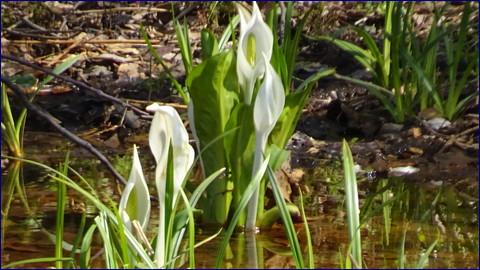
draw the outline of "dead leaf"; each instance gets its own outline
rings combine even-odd
[[[125,78],[131,81],[139,77],[140,77],[138,70],[139,66],[139,64],[135,63],[122,63],[124,64],[120,64],[118,68],[118,74],[120,78]]]

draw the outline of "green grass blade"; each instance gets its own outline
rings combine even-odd
[[[80,222],[78,232],[77,230],[76,236],[72,245],[72,249],[69,255],[70,258],[74,258],[76,252],[81,242],[83,236],[84,228],[85,230],[86,218],[86,213],[84,212],[83,211],[82,216]],[[64,268],[71,268],[71,264],[69,261]]]
[[[235,31],[234,30],[239,23],[240,22],[240,18],[239,15],[235,15],[232,20],[231,20],[229,25],[224,31],[218,43],[219,51],[224,51],[229,40],[232,35],[234,39],[234,35],[231,34]],[[232,43],[234,43],[233,46],[235,46],[235,42]]]
[[[174,27],[180,50],[187,77],[193,68],[193,65],[192,54],[189,36],[188,33],[188,26],[185,19],[184,20],[183,26],[181,26],[177,19],[174,23]]]
[[[312,244],[311,235],[307,220],[307,217],[305,213],[303,195],[301,190],[299,186],[298,188],[300,203],[300,208],[304,224],[305,232],[307,239],[308,259],[308,265],[309,269],[313,269],[315,268],[314,263],[313,248]]]
[[[62,245],[63,241],[64,225],[65,205],[66,195],[66,185],[61,182],[57,182],[57,196],[56,219],[56,224],[55,231],[56,229],[55,252],[55,257],[59,258],[63,257],[63,249]],[[63,175],[66,175],[68,172],[69,152],[68,151],[63,165],[60,166],[60,171],[61,169]],[[63,261],[56,261],[54,266],[58,269],[63,269]]]
[[[54,174],[51,175],[52,179],[63,182],[69,187],[76,191],[94,204],[101,212],[103,211],[114,225],[118,226],[117,219],[115,215],[108,206],[104,205],[97,197],[91,194],[91,192],[85,190],[81,187],[74,181],[67,176],[62,174],[61,172],[52,168],[48,166],[31,160],[24,159],[11,156],[4,156],[10,159],[16,160],[20,160],[26,163],[32,164],[40,167],[52,172]],[[147,266],[151,268],[155,268],[155,265],[150,258],[141,245],[132,234],[132,233],[125,229],[125,234],[128,240],[132,244],[132,248],[137,251],[142,260],[146,263]],[[57,175],[62,175],[62,177],[55,176]]]
[[[62,73],[73,65],[81,56],[81,54],[80,54],[72,57],[63,62],[59,65],[55,67],[52,71],[53,72],[56,74],[60,74]],[[48,75],[37,87],[38,91],[39,90],[45,85],[50,82],[53,78],[53,76],[52,75]]]
[[[306,79],[297,87],[296,91],[302,91],[311,83],[313,83],[324,77],[334,74],[335,74],[335,69],[331,68],[329,68],[317,72],[313,74]]]
[[[403,229],[402,236],[399,246],[398,257],[398,268],[401,269],[405,269],[406,258],[405,251],[405,246],[406,236],[408,229],[408,223],[405,224],[405,215],[407,214],[404,214],[404,224],[405,228]]]
[[[122,220],[117,208],[116,204],[111,198],[107,197],[110,203],[110,206],[116,218],[118,226],[118,248],[117,248],[119,256],[121,256],[122,262],[123,262],[123,266],[128,267],[132,267],[136,265],[134,264],[130,265],[131,263],[130,258],[134,256],[130,256],[129,252],[129,248],[126,236],[125,235],[125,227]]]
[[[355,174],[353,158],[349,147],[345,139],[344,139],[342,143],[342,153],[344,170],[345,182],[345,192],[346,210],[348,222],[349,237],[352,251],[351,253],[358,264],[361,269],[362,267],[362,262],[361,239],[360,232],[359,211],[359,207],[356,176]]]
[[[179,83],[173,76],[170,70],[163,60],[158,54],[152,45],[144,28],[142,24],[140,24],[140,29],[143,37],[148,47],[150,52],[160,64],[163,68],[166,74],[166,75],[174,85],[178,92],[181,96],[185,104],[188,105],[189,101],[189,97],[188,96],[185,92],[182,87]]]
[[[174,237],[173,246],[173,253],[177,254],[180,247],[181,242],[185,231],[184,225],[188,224],[189,214],[187,209],[184,209],[178,213],[175,217],[173,228],[174,232],[176,232]],[[201,196],[208,186],[221,174],[225,171],[225,168],[222,168],[205,179],[202,182],[194,191],[190,197],[189,205],[192,209],[195,207]]]
[[[2,266],[2,269],[7,269],[17,265],[24,264],[34,263],[53,262],[59,262],[57,261],[66,262],[70,262],[74,264],[74,265],[76,269],[76,263],[74,259],[72,258],[68,258],[60,257],[62,258],[52,257],[44,257],[46,258],[41,258],[29,259],[18,261]]]
[[[464,5],[463,13],[461,21],[459,27],[458,32],[459,34],[458,39],[455,45],[455,52],[453,62],[450,62],[451,66],[449,70],[451,74],[450,79],[450,83],[454,86],[457,78],[458,66],[464,55],[463,48],[464,50],[464,45],[466,41],[468,24],[470,17],[471,9],[470,4],[467,0]]]
[[[459,102],[459,99],[463,89],[466,87],[467,80],[472,74],[472,72],[478,63],[475,59],[479,58],[478,57],[478,51],[477,51],[469,64],[463,72],[463,74],[460,80],[453,90],[454,91],[450,90],[448,95],[446,107],[445,112],[446,117],[450,120],[454,119],[459,112],[464,106],[465,104],[478,95],[478,91],[476,91]]]
[[[421,255],[420,259],[415,268],[417,269],[421,269],[425,268],[428,264],[428,260],[429,256],[433,250],[436,246],[439,240],[438,239],[433,242],[435,243],[432,243],[426,251],[426,252]]]
[[[58,182],[57,185],[57,202],[56,225],[56,234],[55,253],[55,257],[59,258],[63,257],[63,249],[62,245],[63,241],[64,221],[66,188],[65,184]],[[55,266],[58,269],[63,269],[63,264],[61,260],[60,261],[56,261]]]
[[[383,72],[383,86],[388,88],[389,84],[389,80],[391,60],[392,45],[390,40],[386,35],[383,39],[383,55],[378,55],[377,58],[379,57],[383,58],[381,64],[381,68]],[[393,15],[392,17],[393,9],[393,2],[386,2],[385,23],[384,29],[383,31],[387,36],[392,34],[392,30],[394,26]],[[397,23],[394,27],[398,27]]]
[[[381,53],[374,40],[366,31],[360,28],[355,27],[354,30],[358,33],[360,37],[362,37],[364,42],[375,60],[375,72],[377,76],[377,80],[379,81],[380,85],[384,87],[388,87],[389,82],[390,66],[390,43],[386,37],[384,40],[384,54]]]
[[[309,37],[310,39],[315,40],[326,40],[332,42],[343,50],[353,55],[356,60],[361,64],[368,70],[375,72],[373,65],[376,60],[374,56],[369,51],[365,50],[360,47],[349,42],[326,36],[322,36],[318,37]]]
[[[292,80],[293,73],[297,56],[298,55],[300,38],[302,38],[303,28],[308,18],[313,10],[311,7],[305,14],[300,22],[297,26],[297,29],[294,36],[293,40],[290,40],[291,31],[290,30],[291,19],[287,17],[285,21],[285,40],[283,45],[284,49],[288,73],[288,82],[291,82]],[[287,14],[291,13],[292,8],[294,3],[289,1],[287,11],[290,10]]]
[[[90,269],[91,246],[92,241],[94,232],[97,227],[94,223],[87,231],[83,239],[83,240],[79,257],[80,268],[85,269]]]
[[[291,247],[292,253],[295,263],[297,269],[301,269],[305,268],[304,263],[302,252],[292,220],[285,201],[273,171],[270,166],[267,168],[270,184],[271,184],[276,203],[279,208],[281,212],[282,219],[287,233],[287,238]]]
[[[432,96],[436,105],[436,107],[442,114],[443,112],[443,107],[442,105],[443,103],[439,94],[432,83],[430,78],[426,75],[424,69],[420,66],[419,62],[403,49],[402,48],[401,53],[402,57],[406,60],[408,64],[415,72],[419,79],[419,80],[425,88]]]
[[[338,74],[334,74],[335,77],[341,79],[360,85],[366,88],[379,99],[395,120],[396,121],[398,121],[400,117],[399,116],[394,106],[390,100],[390,99],[393,95],[392,92],[382,87],[372,83],[344,76]]]
[[[195,223],[193,215],[193,211],[188,199],[183,189],[179,189],[180,193],[183,199],[185,204],[185,208],[188,214],[189,234],[188,247],[189,245],[189,265],[190,269],[195,269],[195,256],[194,252],[195,242]]]
[[[5,84],[2,83],[2,132],[3,138],[9,149],[15,156],[21,157],[23,154],[23,150],[21,146],[21,139],[18,135],[18,130],[16,126],[15,121],[12,114],[11,107],[9,102]]]
[[[108,269],[118,269],[118,265],[116,260],[115,257],[115,252],[114,248],[112,244],[111,234],[106,216],[105,212],[100,212],[100,215],[99,215],[94,219],[101,236],[103,240],[104,254],[105,261],[107,270]]]

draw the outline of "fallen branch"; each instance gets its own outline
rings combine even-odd
[[[119,11],[148,11],[153,12],[170,13],[170,10],[161,8],[143,7],[122,7],[108,8],[108,7],[104,9],[86,10],[78,10],[74,11],[74,14],[82,14],[101,13]]]
[[[1,80],[5,85],[11,89],[24,105],[28,110],[34,113],[48,123],[53,127],[59,132],[76,144],[84,148],[98,158],[119,181],[125,185],[128,183],[125,180],[116,170],[106,157],[95,148],[88,142],[83,140],[60,125],[52,116],[36,105],[28,101],[28,99],[24,92],[17,86],[10,81],[1,76]]]
[[[53,39],[41,40],[43,41],[35,40],[9,40],[4,42],[11,45],[18,44],[24,44],[28,45],[35,44],[72,44],[78,41],[73,39],[67,40]],[[85,44],[129,44],[142,45],[147,46],[144,40],[130,40],[112,39],[107,40],[91,40],[85,41]],[[151,44],[161,45],[162,41],[160,40],[150,40]]]
[[[100,90],[94,88],[89,86],[82,82],[60,75],[56,74],[50,70],[30,63],[22,59],[9,55],[3,54],[2,57],[3,58],[17,62],[24,65],[43,72],[47,74],[78,86],[81,89],[85,89],[91,92],[100,98],[119,104],[136,112],[142,115],[148,115],[148,113],[127,103],[122,100],[106,94]]]

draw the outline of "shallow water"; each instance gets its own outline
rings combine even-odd
[[[465,196],[451,183],[444,182],[440,184],[426,180],[421,183],[411,181],[407,178],[391,177],[382,179],[359,176],[359,196],[366,222],[361,230],[363,259],[367,268],[398,268],[399,252],[403,234],[406,260],[405,268],[414,268],[427,248],[438,238],[438,243],[428,260],[427,268],[478,268],[478,199]],[[301,184],[305,198],[305,203],[312,239],[315,268],[340,268],[348,247],[348,236],[343,201],[343,183],[338,162],[326,162],[311,168],[304,168],[306,173]],[[238,233],[233,236],[222,268],[294,268],[293,260],[289,254],[288,242],[281,224],[275,224],[271,229],[262,229],[260,234]],[[54,256],[54,244],[29,215],[19,197],[15,196],[11,203],[7,219],[3,220],[2,265],[24,259]],[[47,230],[53,232],[55,221],[56,197],[56,183],[46,175],[46,171],[24,163],[23,168],[25,188],[30,209]],[[117,188],[102,165],[81,151],[76,150],[71,153],[71,165],[84,176],[95,189],[118,201]],[[90,203],[70,190],[67,195],[69,202],[67,208],[65,241],[72,241],[75,236],[81,214],[79,209],[85,209],[89,222],[95,216],[96,210]],[[55,167],[64,159],[69,144],[59,137],[42,146],[57,149],[48,153],[40,148],[27,148],[27,156]],[[197,268],[209,268],[214,267],[219,248],[223,238],[222,234],[195,250]],[[206,226],[198,226],[197,242],[217,232]],[[302,247],[306,247],[306,239],[302,223],[295,223]],[[154,204],[148,235],[153,234],[158,223]],[[17,268],[41,268],[53,266],[53,262],[22,265]],[[104,265],[100,256],[92,262],[92,268],[100,268]],[[3,185],[2,197],[7,198],[11,191]],[[146,173],[153,165],[142,160]],[[140,151],[141,156],[149,156],[146,148]],[[257,260],[251,254],[256,249]],[[189,266],[184,263],[181,268]],[[388,206],[381,208],[382,203]]]

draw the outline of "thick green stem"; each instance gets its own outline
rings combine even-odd
[[[268,134],[264,134],[256,133],[256,140],[254,160],[253,168],[252,173],[252,179],[259,169],[263,161],[263,150],[265,146]],[[254,192],[249,202],[246,226],[247,229],[254,229],[257,217],[258,210],[259,192],[259,187]]]

